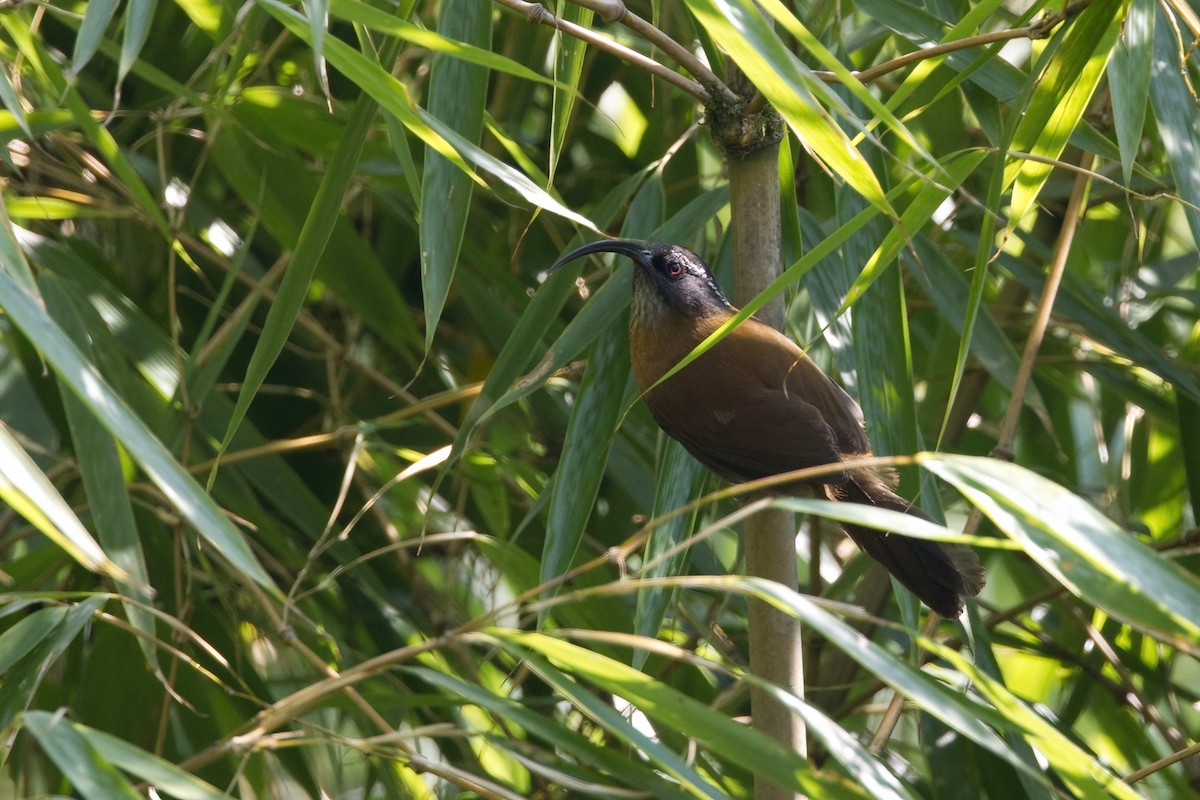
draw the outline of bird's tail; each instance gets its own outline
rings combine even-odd
[[[906,587],[928,606],[943,617],[957,618],[963,609],[962,597],[978,595],[985,582],[984,571],[974,551],[966,546],[913,538],[856,525],[844,524],[845,531],[859,547],[880,563]],[[889,509],[927,519],[924,514],[890,489],[880,477],[873,474],[851,473],[846,483],[830,488],[830,498]]]

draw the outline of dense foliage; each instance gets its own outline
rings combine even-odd
[[[715,84],[688,81],[645,35],[563,2],[556,13],[671,68],[676,79],[537,23],[519,0],[249,2],[57,1],[0,4],[0,209],[0,729],[0,796],[124,797],[749,797],[755,773],[816,798],[1194,797],[1200,782],[1200,563],[1194,549],[1200,488],[1200,107],[1200,13],[1190,0],[764,2],[704,0],[631,6],[723,77],[733,61],[788,125],[781,158],[785,279],[758,300],[786,298],[789,333],[860,400],[878,454],[901,456],[901,489],[979,548],[989,583],[963,619],[923,630],[922,609],[844,542],[826,506],[804,498],[698,498],[722,486],[661,435],[632,389],[625,335],[629,269],[579,261],[547,278],[544,270],[570,245],[605,233],[677,241],[698,250],[730,286],[728,161],[710,139],[701,102]],[[785,697],[808,724],[812,753],[801,758],[737,719],[748,712],[746,596],[765,597],[804,621],[808,701]],[[740,577],[739,520],[770,502],[800,510],[801,592]]]

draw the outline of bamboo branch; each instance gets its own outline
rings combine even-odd
[[[1026,39],[1035,40],[1048,38],[1055,27],[1086,8],[1093,0],[1077,0],[1059,13],[1027,26],[983,34],[919,49],[861,71],[852,71],[852,75],[864,84],[872,82],[890,73],[923,61],[963,50],[1016,39]],[[842,80],[837,74],[827,71],[814,71],[815,76],[828,83],[838,83]]]
[[[656,61],[589,29],[559,18],[540,3],[527,0],[495,0],[500,4],[523,15],[530,23],[547,25],[577,38],[645,70],[684,91],[706,105],[717,97],[728,102],[737,101],[737,95],[696,56],[654,25],[628,9],[622,0],[573,0],[577,5],[595,11],[605,22],[622,24],[647,42],[665,53],[696,79],[691,79]],[[866,69],[850,73],[862,84],[870,83],[896,71],[933,58],[937,58],[959,51],[1017,39],[1047,39],[1057,26],[1086,9],[1093,0],[1076,0],[1057,13],[1025,26],[983,34],[919,49]],[[841,83],[841,77],[831,71],[813,71],[814,76],[827,83]],[[760,107],[765,101],[757,94],[750,102]]]
[[[1126,783],[1132,785],[1167,767],[1186,759],[1200,755],[1200,743],[1194,743],[1188,747],[1182,749],[1137,770],[1123,778]]]
[[[595,47],[625,60],[639,67],[686,92],[706,105],[710,99],[710,94],[701,84],[688,78],[660,63],[591,30],[557,17],[539,3],[522,0],[495,0],[500,4],[523,15],[532,24],[547,25],[588,43]]]
[[[1077,174],[1065,214],[1062,228],[1053,252],[1048,274],[1039,302],[1014,383],[1012,394],[996,445],[992,451],[993,456],[1012,461],[1013,456],[1012,449],[1020,413],[1024,406],[1024,398],[1034,365],[1049,322],[1054,302],[1066,265],[1067,259],[1077,228],[1090,180],[1090,170],[1094,156],[1089,152],[1084,152],[1080,161],[1081,172]]]
[[[605,22],[624,25],[648,43],[661,50],[695,78],[706,90],[710,96],[720,94],[725,99],[732,102],[738,99],[734,92],[696,56],[657,27],[629,10],[622,0],[573,0],[574,4],[596,11]]]

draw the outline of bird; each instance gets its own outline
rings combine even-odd
[[[734,484],[806,468],[838,464],[872,455],[860,406],[785,334],[751,316],[686,366],[659,384],[660,379],[703,341],[738,312],[724,294],[707,264],[694,251],[672,243],[614,239],[588,243],[567,253],[551,266],[550,272],[589,254],[613,253],[628,257],[635,265],[629,327],[631,363],[637,385],[656,424],[702,464]],[[843,526],[856,545],[881,564],[925,604],[942,617],[956,618],[963,612],[963,598],[979,594],[986,579],[976,553],[965,545],[918,539],[848,523]],[[895,478],[885,469],[850,465],[809,485],[785,486],[796,494],[809,488],[831,500],[884,508],[928,519],[919,509],[894,491]]]

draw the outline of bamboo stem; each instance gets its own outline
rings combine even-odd
[[[729,158],[735,276],[735,299],[739,304],[754,296],[782,272],[778,162],[778,143],[773,143],[746,156]],[[753,597],[748,606],[750,670],[755,674],[803,698],[804,678],[800,621]],[[748,519],[744,525],[746,574],[777,582],[794,590],[798,584],[794,515],[772,508]],[[759,730],[790,745],[801,755],[807,752],[806,733],[802,721],[763,690],[753,689],[751,695],[753,725]],[[798,796],[757,776],[754,796],[759,800],[793,800]],[[761,311],[760,318],[780,329],[784,322],[783,298],[776,298]]]

